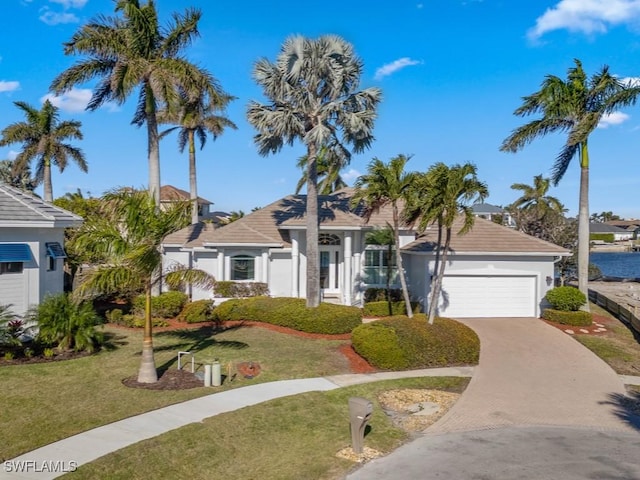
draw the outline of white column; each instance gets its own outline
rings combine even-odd
[[[344,253],[344,283],[345,287],[344,298],[345,305],[352,305],[352,295],[354,284],[353,285],[352,268],[352,232],[345,232]]]
[[[298,237],[298,231],[291,231],[291,239],[292,245],[291,254],[292,258],[291,265],[291,280],[292,284],[291,295],[295,298],[299,297],[299,267],[300,259]]]
[[[268,284],[268,276],[269,256],[268,251],[263,251],[262,256],[262,282]]]
[[[360,288],[362,281],[362,232],[355,232],[355,240],[354,238],[355,249],[354,247],[355,252],[353,255],[354,259],[354,263],[353,276],[354,286],[356,286],[356,280],[357,282],[358,289],[357,291],[355,300],[361,303],[362,299],[362,291],[361,293]]]
[[[220,249],[218,250],[217,265],[217,271],[216,280],[219,281],[224,281],[224,268],[225,258],[224,251]]]

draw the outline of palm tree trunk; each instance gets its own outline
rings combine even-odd
[[[43,179],[43,187],[44,201],[50,203],[54,202],[53,201],[51,170],[51,163],[50,158],[44,158]]]
[[[432,278],[431,293],[429,302],[429,306],[428,313],[429,323],[432,324],[436,313],[437,307],[437,303],[439,292],[436,291],[436,284],[441,258],[442,236],[442,224],[440,220],[438,220],[438,233],[436,249],[436,256],[434,264],[434,274]]]
[[[397,266],[404,298],[406,311],[409,318],[413,318],[413,313],[403,266],[402,258],[400,249],[399,228],[399,215],[397,205],[394,203],[392,207],[394,227],[394,238],[396,250],[396,262]]]
[[[199,220],[198,215],[198,200],[197,187],[196,164],[196,157],[195,148],[194,133],[193,129],[188,131],[189,153],[189,171],[190,191],[191,209],[192,217],[191,224],[197,224]]]
[[[146,108],[145,108],[147,127],[148,139],[148,149],[149,191],[158,207],[160,206],[160,185],[161,187],[160,174],[159,143],[158,125],[157,123],[155,101],[150,88],[146,86]]]
[[[581,169],[580,176],[580,189],[579,206],[578,229],[578,287],[588,300],[588,276],[589,254],[589,200],[588,196],[589,186],[589,159],[587,142],[585,140],[580,147],[580,165]],[[589,303],[587,301],[583,309],[589,311]]]
[[[443,278],[445,270],[447,256],[450,244],[451,236],[451,227],[446,229],[445,243],[440,263],[439,268],[435,282],[433,293],[433,302],[430,309],[428,323],[431,325],[434,321],[437,305],[437,299],[439,298],[442,287]]]
[[[138,374],[138,382],[143,383],[154,383],[158,381],[157,372],[155,365],[154,356],[152,336],[151,298],[151,283],[148,283],[145,289],[145,316],[144,331],[142,351],[141,362]]]
[[[314,144],[308,145],[307,176],[307,203],[306,207],[307,219],[306,249],[307,259],[307,263],[306,267],[307,277],[306,293],[307,299],[307,307],[319,307],[320,299],[319,268],[319,246],[318,248],[319,234],[318,203],[317,180],[317,150]]]

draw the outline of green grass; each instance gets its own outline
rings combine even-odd
[[[0,445],[0,460],[5,460],[52,442],[98,426],[151,410],[225,389],[240,387],[255,383],[284,379],[322,376],[349,372],[348,362],[335,350],[349,341],[307,339],[275,332],[259,327],[242,327],[215,334],[207,329],[158,333],[153,337],[158,369],[177,368],[177,350],[197,351],[196,360],[209,362],[218,357],[223,365],[229,362],[248,361],[260,362],[262,373],[252,380],[240,378],[215,389],[205,387],[179,391],[155,391],[125,387],[121,382],[125,378],[136,375],[139,363],[142,340],[142,332],[106,328],[112,348],[92,356],[60,362],[5,366],[0,367],[0,432],[4,432]]]
[[[594,304],[590,304],[591,312],[612,319],[612,323],[608,327],[608,331],[604,334],[599,336],[589,335],[576,335],[575,338],[597,355],[610,366],[619,374],[630,375],[640,375],[640,345],[631,329],[600,307]]]
[[[243,480],[250,479],[341,479],[356,464],[335,456],[336,452],[351,445],[348,415],[348,397],[361,396],[374,401],[374,413],[369,424],[371,428],[365,438],[364,445],[386,453],[391,451],[407,440],[407,433],[393,426],[376,401],[378,393],[392,388],[433,388],[459,392],[468,384],[468,378],[433,377],[378,382],[324,392],[314,392],[273,400],[265,403],[212,417],[201,423],[192,424],[115,452],[80,468],[71,478],[145,479],[150,478],[171,478]]]

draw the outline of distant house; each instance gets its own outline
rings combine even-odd
[[[63,263],[66,256],[64,248],[64,228],[81,226],[82,218],[76,215],[19,190],[0,183],[0,305],[12,304],[11,308],[16,314],[23,315],[30,306],[38,304],[48,294],[56,294],[64,291],[64,274]]]
[[[471,206],[474,215],[477,217],[489,220],[494,221],[496,217],[502,219],[502,224],[514,228],[516,227],[515,222],[509,212],[500,207],[485,203],[477,203]]]
[[[188,265],[207,271],[220,281],[259,282],[267,284],[271,297],[306,297],[306,195],[291,195],[248,214],[232,223],[217,228],[205,223],[196,224],[167,236],[163,242],[163,268],[169,269],[176,264]],[[539,315],[547,291],[553,287],[554,263],[570,252],[560,247],[478,217],[470,232],[462,237],[454,233],[443,285],[443,297],[439,305],[439,314],[455,317],[523,317]],[[352,206],[353,189],[346,188],[332,194],[319,196],[319,273],[323,299],[337,303],[362,306],[367,288],[384,288],[387,274],[390,268],[395,288],[400,287],[395,263],[387,264],[384,246],[369,243],[367,233],[392,223],[391,208],[383,208],[366,221],[363,205]],[[401,250],[411,297],[426,309],[434,273],[436,230],[432,228],[421,235],[407,225],[399,230]],[[212,298],[213,291],[195,288],[191,291],[193,299]]]
[[[210,211],[210,208],[214,203],[201,197],[198,197],[198,213],[199,221],[208,221],[217,225],[226,218],[227,218],[229,214],[222,212],[214,212]],[[160,193],[161,206],[163,204],[167,205],[176,202],[190,201],[190,193],[186,191],[170,185],[161,186]]]
[[[632,239],[634,236],[634,232],[606,223],[594,222],[589,223],[589,229],[590,235],[599,234],[605,235],[609,234],[613,235],[613,241],[623,241]]]
[[[604,222],[605,224],[618,227],[633,233],[633,239],[637,239],[640,232],[640,220],[634,219],[630,220],[615,220]]]

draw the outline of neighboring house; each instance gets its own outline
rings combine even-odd
[[[12,304],[12,310],[19,315],[24,314],[29,307],[38,304],[48,294],[57,294],[64,290],[64,272],[63,265],[66,254],[64,248],[64,228],[82,225],[82,218],[74,214],[45,202],[40,199],[21,191],[0,183],[0,305]]]
[[[163,242],[164,268],[168,269],[176,263],[206,270],[218,280],[267,283],[271,297],[306,297],[306,195],[292,195],[277,201],[225,226],[216,229],[205,223],[190,226],[167,237]],[[460,317],[523,316],[539,316],[545,293],[553,286],[554,262],[570,253],[562,248],[500,225],[478,218],[472,231],[464,236],[454,235],[443,287],[448,302],[442,304],[439,314]],[[395,270],[394,265],[385,265],[385,246],[366,244],[366,234],[376,228],[382,228],[391,222],[391,208],[383,209],[366,223],[362,204],[353,209],[350,203],[353,189],[343,189],[333,194],[319,197],[319,229],[320,281],[324,299],[348,305],[362,305],[364,291],[370,287],[385,287],[387,267]],[[410,227],[400,230],[400,243],[411,296],[426,309],[435,259],[433,249],[436,232],[429,230],[420,238]],[[192,299],[211,298],[212,292],[193,288]]]
[[[495,217],[501,218],[502,224],[514,228],[516,227],[516,223],[509,212],[500,207],[485,203],[476,203],[471,206],[473,213],[476,217],[482,218],[493,221]]]
[[[631,220],[615,220],[604,222],[605,224],[618,227],[633,233],[633,239],[637,239],[640,232],[640,220],[635,219]]]
[[[161,204],[170,204],[176,202],[190,202],[190,193],[186,191],[170,185],[166,185],[160,187],[160,198]],[[217,225],[225,218],[229,215],[222,212],[214,212],[210,211],[210,208],[213,203],[201,197],[198,197],[198,217],[200,221],[209,221]]]
[[[634,236],[634,232],[612,225],[604,223],[596,222],[589,222],[589,232],[591,235],[596,234],[609,234],[613,235],[613,241],[624,241],[632,239]]]

